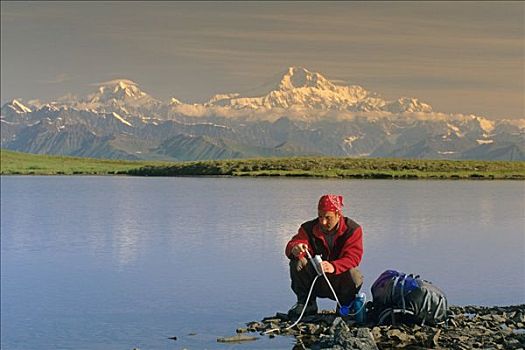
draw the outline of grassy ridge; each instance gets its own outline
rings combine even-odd
[[[91,158],[61,156],[39,155],[9,151],[10,150],[0,149],[0,174],[5,175],[12,175],[16,174],[27,175],[69,175],[80,174],[89,175],[94,174],[99,175],[122,174],[126,174],[129,170],[148,165],[152,165],[153,162],[121,161],[117,160],[107,160]],[[167,164],[158,162],[158,165]]]
[[[1,174],[39,174],[44,175],[65,174],[95,174],[104,175],[117,174],[147,176],[215,176],[219,175],[236,176],[289,176],[339,178],[396,178],[477,179],[525,179],[525,162],[495,161],[412,160],[394,159],[307,157],[253,159],[183,162],[123,161],[26,154],[1,149]]]
[[[293,158],[281,158],[193,162],[177,163],[170,166],[148,166],[131,170],[129,174],[138,175],[161,176],[200,175],[262,176],[290,176],[340,178],[449,178],[471,179],[475,178],[484,179],[525,179],[525,162],[489,161],[418,160],[390,159],[342,158],[314,157],[295,157]]]

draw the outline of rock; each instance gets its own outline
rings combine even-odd
[[[507,333],[512,333],[512,329],[504,323],[502,323],[499,325],[499,329],[500,328],[502,332]]]
[[[438,341],[439,343],[439,337],[441,333],[441,329],[438,329],[432,338],[432,342],[434,347],[439,347]]]
[[[494,315],[493,316],[493,320],[498,323],[505,323],[507,319],[505,316],[496,314]]]
[[[287,313],[278,313],[280,312],[276,313],[275,318],[277,318],[281,320],[288,321],[289,319]]]
[[[364,350],[378,350],[377,345],[369,329],[367,328],[355,328],[351,329],[342,325],[345,323],[339,323],[335,331],[333,336],[324,337],[319,345],[321,349],[341,349]]]
[[[233,336],[227,337],[223,337],[217,338],[217,342],[228,343],[233,343],[249,341],[253,341],[258,339],[257,337],[245,335],[243,334],[238,334]]]
[[[389,337],[393,346],[398,347],[404,347],[410,344],[414,339],[415,341],[415,337],[404,332],[398,329],[392,329],[387,332],[387,337]]]
[[[358,327],[353,321],[340,317],[333,311],[322,311],[316,315],[305,317],[294,329],[286,329],[293,323],[287,318],[278,313],[274,316],[263,319],[263,322],[250,322],[246,328],[248,332],[261,331],[262,335],[273,337],[277,335],[294,336],[297,342],[296,349],[312,348],[333,349],[389,349],[400,347],[414,350],[431,348],[464,350],[478,348],[487,349],[525,349],[525,331],[524,327],[525,305],[515,305],[506,307],[450,306],[450,317],[447,325],[443,324],[436,327],[400,324],[395,326],[388,325],[378,326],[370,323],[368,327]]]
[[[316,334],[318,335],[321,328],[322,327],[316,324],[307,324],[301,327],[300,328],[301,331],[307,334],[313,335]]]
[[[344,328],[346,332],[348,329],[348,327],[341,317],[337,317],[333,322],[331,327],[329,329],[329,334],[333,335],[342,328]]]
[[[372,332],[371,331],[373,338],[376,340],[374,341],[379,341],[381,338],[381,331],[380,327],[373,327]]]
[[[522,345],[519,340],[512,338],[505,340],[505,349],[518,349],[523,347],[523,343]]]
[[[520,322],[525,323],[525,312],[518,312],[516,315],[516,316],[517,321],[515,322]]]
[[[251,322],[247,324],[247,330],[253,332],[260,331],[265,329],[265,327],[264,323],[260,322]]]

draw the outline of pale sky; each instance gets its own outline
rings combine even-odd
[[[121,78],[133,80],[146,92],[163,100],[175,97],[184,102],[204,102],[216,93],[243,91],[261,85],[289,66],[301,66],[340,83],[360,85],[388,99],[396,99],[402,96],[415,97],[432,105],[435,111],[450,113],[471,113],[492,118],[524,118],[525,44],[525,2],[276,2],[123,2],[18,2],[1,1],[1,104],[17,97],[27,100],[37,98],[45,100],[71,93],[81,95],[92,92],[96,83]]]

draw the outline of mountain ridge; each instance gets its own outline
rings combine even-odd
[[[358,85],[337,85],[319,73],[310,71],[301,67],[288,67],[276,81],[268,83],[263,88],[244,95],[238,92],[222,93],[212,96],[207,102],[200,104],[188,104],[183,102],[175,96],[171,97],[169,102],[163,102],[141,90],[139,84],[127,78],[122,78],[96,84],[96,91],[81,98],[70,95],[66,95],[46,104],[61,105],[81,109],[96,109],[105,104],[118,106],[129,105],[136,107],[147,105],[178,105],[212,107],[231,107],[236,109],[279,108],[287,109],[292,108],[296,109],[366,111],[407,112],[428,112],[432,110],[431,106],[420,101],[416,98],[401,97],[397,100],[389,101],[382,99],[377,93],[371,92]],[[32,107],[40,108],[43,104],[38,99]],[[21,100],[17,99],[10,102]]]
[[[32,152],[131,159],[203,159],[307,155],[462,159],[474,158],[525,160],[525,119],[493,121],[481,116],[435,112],[432,106],[413,97],[403,97],[393,100],[385,100],[381,96],[358,85],[338,85],[316,72],[300,67],[289,67],[275,79],[253,90],[253,94],[240,92],[215,94],[206,103],[194,104],[183,103],[174,96],[166,103],[143,91],[136,82],[129,79],[118,79],[96,84],[93,92],[85,96],[66,95],[54,101],[43,102],[36,100],[25,102],[19,98],[7,103],[1,109],[2,147],[15,150]]]

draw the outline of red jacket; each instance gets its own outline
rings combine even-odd
[[[360,226],[352,220],[341,216],[337,233],[334,238],[334,246],[331,252],[324,234],[321,230],[317,219],[302,224],[297,233],[287,244],[285,250],[285,255],[291,259],[294,257],[291,251],[294,246],[300,243],[304,243],[308,245],[310,253],[313,255],[317,254],[321,255],[323,260],[329,261],[335,268],[335,274],[339,274],[358,266],[362,258],[363,253],[362,230]],[[308,230],[313,234],[309,238]]]

